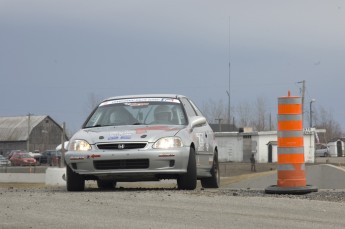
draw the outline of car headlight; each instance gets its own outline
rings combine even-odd
[[[91,150],[91,146],[87,141],[83,140],[75,140],[69,143],[69,147],[68,150],[71,151],[86,151]]]
[[[158,149],[163,149],[174,148],[183,147],[183,145],[182,140],[178,137],[166,137],[158,140],[154,143],[153,148]]]

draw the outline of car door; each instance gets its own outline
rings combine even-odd
[[[216,146],[215,141],[215,137],[214,133],[212,129],[208,123],[207,123],[203,126],[203,130],[205,133],[205,137],[206,151],[208,155],[213,156],[214,150]],[[190,102],[196,112],[198,116],[200,116],[204,117],[204,116],[194,103],[190,100]]]
[[[195,146],[196,150],[196,157],[197,167],[201,168],[205,168],[209,167],[209,158],[212,153],[210,153],[210,150],[208,130],[207,125],[203,125],[194,128],[192,133]],[[188,117],[200,116],[194,108],[190,101],[186,98],[182,98],[181,100],[185,108]]]

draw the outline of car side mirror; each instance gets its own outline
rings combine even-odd
[[[206,124],[206,118],[201,116],[193,116],[195,117],[191,117],[190,120],[190,126],[192,129],[198,126],[201,126]]]

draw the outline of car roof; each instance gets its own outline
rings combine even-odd
[[[104,100],[103,99],[103,103],[105,101],[111,100],[122,99],[141,98],[183,98],[187,96],[176,94],[139,94],[137,95],[130,95],[116,96],[108,98]]]

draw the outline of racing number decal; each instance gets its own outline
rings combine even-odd
[[[201,133],[196,133],[196,135],[198,139],[198,148],[197,146],[198,151],[204,151],[204,143],[203,134]]]
[[[206,139],[208,135],[206,135],[205,140],[206,141],[205,144],[206,150],[208,153],[209,149],[209,139]]]
[[[205,151],[205,147],[206,145],[206,149],[207,151],[209,147],[205,140],[205,136],[204,133],[196,133],[196,135],[198,139],[198,146],[197,148],[200,153],[201,150],[201,152]]]

